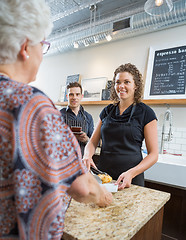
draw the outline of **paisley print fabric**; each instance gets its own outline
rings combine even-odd
[[[42,188],[41,187],[41,183],[39,180],[32,172],[25,169],[21,170],[21,171],[17,169],[14,173],[14,185],[16,190],[15,195],[16,207],[17,211],[21,213],[21,212],[25,213],[29,211],[28,210],[33,208],[35,204],[37,204],[38,203],[40,198],[41,198],[41,192]]]
[[[22,83],[19,83],[10,81],[6,82],[7,81],[3,81],[1,82],[0,95],[0,106],[5,109],[9,109],[11,110],[15,107],[17,107],[25,102],[29,100],[29,99],[33,93],[32,91],[32,87],[29,86]]]
[[[32,239],[37,240],[60,239],[62,235],[64,226],[64,217],[70,201],[70,198],[66,192],[76,177],[88,171],[82,163],[80,149],[77,140],[64,122],[59,111],[55,107],[49,98],[36,88],[29,86],[25,84],[16,82],[4,76],[0,76],[0,239],[16,239],[27,240]]]
[[[0,239],[2,239],[1,236],[9,234],[10,229],[13,229],[15,227],[16,219],[16,211],[14,201],[10,199],[2,199],[1,197],[0,202],[0,213],[1,219],[0,224]]]

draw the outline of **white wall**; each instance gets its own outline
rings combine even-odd
[[[80,74],[82,79],[84,78],[107,77],[112,80],[114,70],[121,64],[130,62],[136,65],[143,75],[145,80],[147,65],[149,47],[163,43],[169,44],[186,39],[186,25],[182,26],[135,37],[105,44],[74,51],[55,56],[47,57],[43,59],[37,79],[37,81],[33,84],[42,90],[55,102],[58,100],[60,92],[60,86],[65,85],[66,79],[68,75]],[[173,115],[173,127],[179,127],[186,128],[186,105],[175,106],[173,105],[169,107],[171,108]],[[96,123],[101,109],[105,106],[85,106],[85,109],[91,113]],[[166,106],[158,106],[151,106],[155,111],[159,120],[158,124],[161,126]]]

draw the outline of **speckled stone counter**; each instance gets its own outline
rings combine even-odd
[[[137,239],[139,238],[133,238],[140,229],[161,209],[170,198],[170,194],[163,192],[133,185],[132,186],[116,193],[113,193],[114,201],[111,206],[104,208],[100,208],[92,204],[81,204],[73,200],[66,214],[64,234],[63,239],[66,240],[76,239],[81,240],[94,240],[109,239],[128,240],[132,238]],[[163,219],[163,213],[162,216]]]

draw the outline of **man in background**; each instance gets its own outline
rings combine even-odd
[[[87,112],[84,109],[80,104],[83,97],[82,92],[82,86],[77,82],[72,82],[67,85],[67,94],[68,104],[67,108],[62,108],[60,111],[64,119],[66,124],[70,127],[74,126],[82,128],[81,132],[74,132],[75,135],[79,143],[81,149],[82,157],[83,155],[85,146],[89,140],[92,134],[94,129],[94,125],[92,116]]]

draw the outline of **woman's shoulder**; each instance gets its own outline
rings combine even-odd
[[[153,111],[151,107],[142,102],[136,104],[137,108],[142,109],[144,111]]]
[[[112,109],[116,107],[116,105],[111,103],[112,104],[107,105],[103,110],[104,110],[106,114],[110,114],[109,113]]]
[[[36,96],[36,98],[35,102],[39,99],[41,95],[45,97],[43,98],[47,98],[45,94],[41,91],[38,89],[34,87],[24,83],[15,81],[11,79],[4,79],[4,81],[1,81],[2,86],[5,91],[4,92],[4,96],[3,96],[7,103],[4,107],[10,111],[11,111],[14,109],[21,109],[23,105],[24,106],[30,103],[31,100],[33,102],[34,97]],[[12,92],[12,94],[8,94],[8,90]],[[7,92],[6,90],[7,88]]]
[[[35,97],[39,98],[40,97],[44,99],[44,100],[48,102],[55,108],[56,108],[54,103],[53,102],[47,95],[47,94],[44,93],[44,92],[37,88],[33,86],[32,86],[34,98]]]
[[[113,109],[116,105],[112,103],[108,105],[103,109],[105,109],[109,111]]]
[[[141,102],[136,105],[138,110],[139,110],[141,117],[144,116],[145,122],[149,122],[155,119],[157,119],[157,117],[153,109],[149,106],[142,102]]]
[[[106,117],[109,113],[115,106],[114,104],[110,104],[108,105],[101,111],[100,116],[101,120]]]

